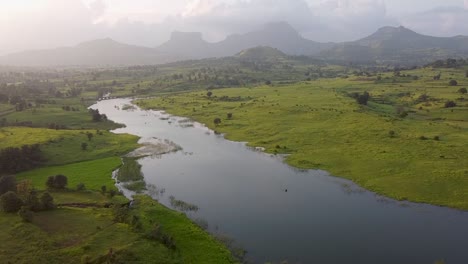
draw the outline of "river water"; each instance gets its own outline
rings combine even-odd
[[[441,207],[394,201],[363,190],[350,182],[330,175],[326,172],[318,170],[301,171],[287,165],[279,158],[249,148],[243,143],[229,141],[196,122],[189,126],[180,117],[172,117],[160,111],[131,110],[123,111],[122,106],[131,102],[127,98],[102,101],[93,106],[116,122],[125,124],[126,128],[118,129],[114,133],[128,133],[140,136],[144,140],[150,138],[167,139],[181,146],[183,150],[173,153],[140,159],[146,182],[166,191],[156,197],[164,204],[170,207],[170,196],[198,206],[199,211],[186,213],[193,219],[205,219],[212,233],[227,235],[248,252],[247,258],[254,263],[289,261],[288,263],[313,263],[324,264],[347,263],[372,264],[418,263],[430,264],[443,259],[448,264],[468,264],[468,213]]]

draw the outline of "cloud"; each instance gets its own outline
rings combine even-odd
[[[323,0],[312,5],[313,14],[318,18],[322,25],[327,25],[322,30],[315,32],[310,32],[305,35],[316,40],[327,41],[347,41],[360,38],[371,34],[381,27],[392,25],[399,25],[395,19],[388,16],[385,1],[381,0]]]
[[[185,24],[204,29],[213,30],[219,34],[234,33],[238,33],[250,31],[270,22],[277,21],[287,21],[300,30],[313,27],[318,23],[312,13],[306,1],[302,0],[254,0],[246,1],[238,0],[227,3],[211,0],[196,0],[190,2],[182,14],[182,18]]]
[[[94,19],[99,19],[105,12],[107,8],[107,7],[104,1],[102,0],[96,0],[92,2],[91,2],[89,6],[89,8],[91,11]]]
[[[464,9],[460,7],[439,7],[441,8],[436,8],[429,11],[415,14],[402,18],[401,21],[403,25],[418,32],[429,35],[447,37],[457,35],[468,35],[468,14],[468,9]],[[464,2],[467,4],[468,0]]]

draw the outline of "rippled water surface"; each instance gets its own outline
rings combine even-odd
[[[183,118],[172,117],[157,111],[122,111],[122,106],[131,102],[125,98],[98,102],[94,107],[107,115],[110,120],[127,125],[115,133],[130,133],[145,138],[167,139],[181,146],[184,150],[174,153],[141,159],[146,182],[166,191],[157,198],[170,207],[169,197],[173,195],[177,199],[196,205],[201,209],[187,214],[191,217],[207,220],[210,232],[226,234],[248,251],[248,258],[257,263],[287,261],[291,263],[350,263],[369,264],[422,263],[431,264],[443,258],[447,264],[468,263],[468,213],[434,206],[395,202],[363,190],[347,181],[330,176],[327,172],[314,170],[302,171],[289,167],[278,158],[250,149],[242,143],[228,141],[198,123],[186,123]]]

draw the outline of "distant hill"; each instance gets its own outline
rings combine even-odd
[[[321,43],[303,38],[299,33],[286,22],[266,24],[262,29],[248,33],[228,36],[225,40],[215,43],[211,43],[204,40],[201,33],[174,32],[166,43],[154,48],[142,47],[119,43],[111,39],[101,39],[83,43],[76,46],[46,50],[27,51],[4,56],[0,56],[0,65],[51,66],[61,65],[66,66],[105,66],[158,64],[186,60],[221,57],[237,56],[264,59],[269,56],[279,56],[280,51],[283,55],[306,56],[332,62],[357,62],[367,63],[371,62],[406,65],[424,64],[440,59],[468,57],[468,37],[463,36],[449,37],[435,37],[422,35],[403,27],[384,27],[368,37],[353,42],[337,43]]]
[[[232,56],[243,50],[259,46],[267,46],[278,49],[289,55],[315,55],[327,48],[331,47],[331,44],[318,43],[304,38],[292,27],[287,22],[279,22],[265,25],[263,29],[245,34],[230,35],[225,40],[215,43],[210,43],[203,40],[201,33],[187,33],[177,32],[173,33],[169,41],[156,48],[159,51],[170,54],[178,54],[195,59],[214,57],[221,57]]]
[[[373,34],[365,38],[356,41],[337,44],[332,48],[321,52],[320,57],[330,60],[364,62],[374,61],[387,63],[416,64],[426,63],[434,60],[468,56],[468,37],[461,36],[451,37],[435,37],[419,34],[404,27],[383,27]]]
[[[252,48],[244,50],[237,54],[236,55],[235,57],[242,59],[253,60],[273,60],[284,59],[288,57],[286,54],[281,51],[277,49],[266,46],[260,46],[258,47]]]
[[[66,47],[48,50],[37,50],[15,53],[0,57],[0,64],[38,66],[57,66],[61,65],[66,66],[78,65],[83,66],[106,66],[110,65],[115,66],[122,65],[151,64],[168,62],[176,60],[177,56],[165,54],[157,51],[155,49],[130,45],[120,43],[110,39],[101,39],[82,43],[73,47]]]

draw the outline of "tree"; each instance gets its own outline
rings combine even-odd
[[[455,80],[450,80],[449,83],[450,86],[457,86],[458,84],[459,83]]]
[[[105,186],[101,186],[101,190],[103,194],[106,193],[107,189],[107,187]]]
[[[54,176],[49,176],[46,182],[46,186],[49,188],[54,189],[64,189],[68,183],[68,180],[66,176],[62,175],[56,175]]]
[[[358,95],[356,99],[357,102],[362,105],[367,105],[369,98],[370,98],[370,94],[368,92],[364,92],[362,95]]]
[[[27,196],[24,202],[24,204],[28,209],[36,212],[41,210],[42,208],[42,206],[39,200],[37,193],[37,191],[33,190],[31,190]]]
[[[222,122],[220,118],[215,118],[214,120],[214,124],[217,126]]]
[[[22,200],[21,200],[15,192],[9,191],[1,196],[0,199],[0,204],[3,211],[8,212],[16,212],[20,209],[23,204]]]
[[[82,142],[84,143],[81,143],[81,148],[83,151],[87,149],[88,145],[86,142]]]
[[[445,108],[451,108],[456,107],[456,103],[453,101],[447,101],[445,104]]]
[[[2,195],[7,192],[10,191],[15,191],[16,189],[16,181],[14,176],[13,175],[10,175],[6,176],[1,176],[0,179],[0,195]]]
[[[208,91],[206,95],[209,97],[211,97],[213,93],[210,91]]]
[[[86,189],[85,184],[81,183],[79,183],[76,188],[78,191],[82,191]]]
[[[62,175],[58,174],[60,175],[56,175],[54,181],[55,188],[59,189],[63,189],[67,186],[68,182],[68,180],[66,176]]]
[[[460,88],[457,92],[462,94],[466,94],[467,93],[467,89],[465,88]]]
[[[93,137],[93,134],[89,132],[88,131],[87,136],[88,140],[91,141]]]
[[[228,119],[232,119],[233,115],[232,113],[228,113],[227,116]]]
[[[43,211],[44,210],[50,210],[54,208],[55,208],[55,206],[53,198],[48,192],[46,192],[41,195],[40,199]]]
[[[18,212],[18,216],[25,222],[32,222],[34,215],[32,211],[26,206],[22,206]]]

